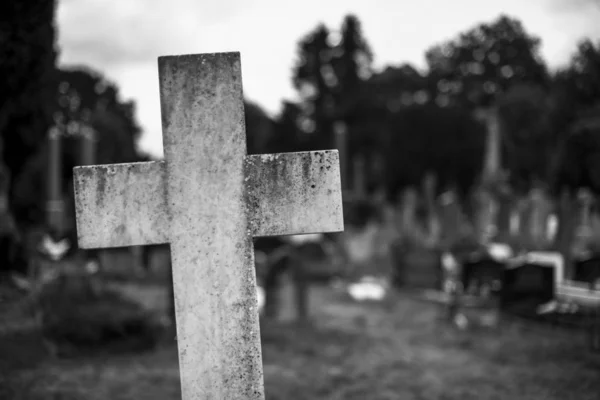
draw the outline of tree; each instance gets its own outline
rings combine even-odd
[[[299,124],[303,117],[301,108],[298,104],[284,101],[282,111],[278,117],[274,120],[274,134],[268,144],[269,152],[288,152],[307,151],[311,149],[312,136],[304,132],[299,129]]]
[[[500,94],[496,102],[501,120],[502,141],[502,158],[505,168],[509,169],[511,186],[525,192],[535,181],[550,182],[557,166],[557,155],[565,133],[557,128],[559,113],[556,93],[544,89],[539,86],[528,84],[517,84],[508,89],[505,93]]]
[[[119,97],[119,92],[117,86],[92,69],[81,67],[79,68],[58,70],[53,92],[54,98],[49,107],[59,125],[64,127],[62,173],[66,198],[71,200],[72,168],[82,163],[81,156],[82,142],[80,132],[85,125],[91,126],[96,133],[96,163],[103,164],[143,161],[143,156],[137,151],[137,141],[141,131],[135,119],[135,104],[131,101],[122,101]],[[41,144],[33,155],[23,161],[23,172],[15,187],[15,200],[14,211],[24,222],[37,223],[43,218],[44,196],[39,196],[39,190],[47,185],[46,173],[48,160],[46,141],[41,139]]]
[[[571,59],[570,65],[566,70],[560,71],[557,77],[565,87],[570,100],[575,102],[580,107],[588,107],[596,105],[600,100],[600,40],[595,46],[590,39],[585,39],[578,44],[577,49]]]
[[[333,91],[336,77],[331,64],[332,47],[329,43],[329,29],[321,24],[316,29],[301,40],[298,46],[298,59],[293,71],[293,82],[295,89],[300,92],[302,112],[299,128],[311,136],[311,149],[324,148],[333,148],[333,114],[335,110]]]
[[[54,93],[56,52],[54,19],[56,2],[51,0],[32,0],[27,2],[17,1],[4,1],[0,7],[0,85],[0,136],[3,143],[3,152],[0,156],[10,171],[13,184],[10,189],[11,204],[14,203],[14,183],[20,181],[25,160],[37,151],[52,123],[52,100]]]
[[[560,106],[555,108],[554,116],[557,121],[552,124],[557,128],[564,132],[558,157],[556,174],[553,178],[553,185],[555,190],[559,190],[564,186],[574,189],[581,187],[588,187],[595,191],[600,193],[600,178],[597,173],[600,150],[598,146],[598,139],[600,135],[600,42],[595,46],[590,39],[585,39],[579,43],[568,67],[559,71],[554,78],[555,97]]]
[[[555,190],[565,187],[574,191],[578,188],[587,187],[596,193],[600,193],[600,129],[581,128],[573,131],[566,139],[560,153],[560,162],[558,165],[555,183]]]
[[[299,129],[309,134],[309,149],[336,147],[335,132],[336,124],[343,124],[347,134],[347,144],[346,148],[348,160],[352,160],[354,154],[359,152],[368,155],[377,146],[370,131],[370,114],[371,102],[365,82],[371,74],[372,52],[362,32],[360,21],[353,15],[348,15],[344,18],[340,32],[331,33],[322,23],[299,43],[299,60],[294,70],[294,85],[300,93],[301,100],[300,105],[302,111],[298,123]],[[308,143],[303,137],[301,141],[303,146]],[[347,178],[351,179],[352,171],[345,171],[349,173]]]
[[[268,147],[274,133],[274,122],[264,111],[261,107],[254,103],[246,101],[245,104],[245,121],[247,141],[247,150],[249,154],[269,153]]]
[[[456,186],[464,193],[472,186],[482,165],[485,135],[483,125],[476,121],[468,110],[457,107],[441,107],[431,103],[424,105],[412,105],[392,114],[389,123],[390,138],[385,150],[388,175],[388,189],[394,198],[399,189],[406,186],[418,186],[427,172],[435,172],[441,186]]]
[[[87,67],[78,67],[60,70],[57,72],[58,82],[55,88],[55,97],[53,113],[58,121],[66,127],[66,136],[69,144],[67,155],[73,166],[79,164],[79,147],[80,139],[79,135],[84,125],[88,124],[92,126],[97,133],[98,144],[96,157],[98,163],[117,163],[138,161],[137,144],[141,131],[135,119],[135,105],[133,101],[121,101],[117,86],[108,80],[101,74]]]
[[[377,142],[369,129],[371,126],[372,106],[368,91],[367,79],[371,76],[373,55],[369,45],[362,32],[361,23],[355,15],[347,15],[343,21],[341,31],[341,40],[332,49],[332,65],[335,78],[331,87],[334,94],[334,119],[344,123],[348,134],[348,156],[351,161],[355,154],[367,155],[374,152],[377,146]],[[350,180],[353,171],[348,171]]]
[[[461,34],[458,38],[433,47],[426,52],[426,58],[431,74],[437,81],[437,92],[448,97],[451,101],[471,107],[491,105],[498,94],[506,91],[511,86],[517,83],[531,83],[545,87],[550,83],[547,68],[539,53],[540,39],[527,33],[519,20],[503,15],[489,24],[481,24]]]

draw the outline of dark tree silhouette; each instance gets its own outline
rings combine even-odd
[[[245,120],[247,140],[247,150],[249,154],[258,154],[271,152],[269,150],[269,144],[271,141],[274,134],[274,121],[266,114],[262,108],[253,102],[245,101]]]
[[[276,118],[274,127],[274,134],[269,143],[270,152],[286,152],[307,151],[311,149],[312,135],[304,132],[299,129],[299,123],[302,118],[302,112],[301,108],[298,104],[290,102],[284,102],[280,115]]]
[[[577,49],[571,60],[569,67],[558,76],[567,87],[567,90],[571,101],[575,101],[579,107],[588,107],[597,105],[600,101],[600,40],[595,46],[590,39],[585,39],[578,44]]]
[[[504,92],[515,83],[532,83],[545,87],[550,83],[547,68],[539,53],[540,39],[527,33],[519,20],[503,15],[490,24],[481,24],[459,35],[457,39],[435,46],[425,53],[431,75],[437,79],[437,94],[445,96],[451,101],[470,106],[486,106],[492,104],[498,94]]]
[[[558,153],[557,170],[551,181],[555,192],[564,187],[575,189],[581,187],[588,187],[600,194],[600,178],[598,174],[598,159],[600,152],[598,145],[598,139],[600,135],[600,41],[596,46],[588,38],[579,43],[568,67],[558,72],[554,78],[555,97],[558,104],[553,113],[555,129],[560,129],[563,134],[561,138],[562,143]]]
[[[371,100],[368,96],[368,90],[367,79],[372,75],[372,65],[373,57],[372,52],[363,34],[360,21],[355,15],[347,15],[343,21],[341,31],[341,40],[332,47],[332,64],[335,77],[332,87],[334,94],[334,102],[335,106],[334,119],[344,123],[348,134],[348,144],[347,148],[349,160],[359,153],[368,158],[376,156],[377,150],[377,136],[370,131],[372,110]],[[347,178],[352,179],[353,171],[349,169]]]
[[[88,68],[58,70],[53,92],[54,97],[49,105],[57,121],[64,126],[62,170],[65,194],[72,189],[72,167],[82,164],[81,153],[82,143],[80,134],[83,126],[88,124],[95,130],[97,141],[95,156],[95,162],[100,164],[142,161],[142,156],[137,149],[137,140],[141,132],[135,119],[135,106],[132,101],[124,102],[119,97],[118,88],[100,74]],[[39,195],[40,191],[47,183],[47,143],[43,139],[35,154],[23,160],[23,171],[19,180],[15,184],[15,212],[25,223],[39,223],[43,217],[44,197]]]
[[[390,116],[389,126],[390,138],[385,150],[386,158],[388,190],[393,198],[401,187],[413,185],[419,186],[426,172],[435,172],[442,187],[455,185],[465,193],[474,183],[482,164],[485,134],[483,126],[473,118],[472,114],[467,110],[456,107],[440,107],[432,103],[425,105],[416,105],[408,106]]]
[[[10,189],[11,206],[14,202],[14,183],[22,179],[21,173],[25,162],[38,148],[43,141],[52,123],[52,100],[54,93],[56,52],[55,47],[55,30],[54,21],[56,2],[52,0],[32,0],[27,2],[17,1],[4,1],[0,7],[0,82],[0,135],[3,142],[3,152],[0,156],[9,169],[13,184]]]
[[[335,102],[333,90],[336,80],[335,73],[331,64],[332,48],[329,42],[329,30],[323,25],[319,25],[316,29],[301,40],[298,46],[298,59],[293,71],[293,85],[299,92],[302,99],[301,105],[302,113],[299,123],[299,129],[311,135],[311,149],[334,147],[333,126],[333,116],[335,112]]]
[[[496,103],[498,107],[502,128],[502,154],[503,166],[510,171],[510,184],[519,191],[526,191],[535,181],[550,182],[558,163],[557,155],[564,136],[564,131],[556,129],[558,100],[557,94],[532,84],[517,84],[498,96]]]

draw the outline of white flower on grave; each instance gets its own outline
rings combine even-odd
[[[365,276],[358,282],[349,284],[347,288],[348,293],[355,301],[363,301],[370,300],[377,301],[381,300],[385,297],[387,290],[387,286],[385,282],[380,279],[374,278],[376,277]]]
[[[42,246],[43,251],[51,257],[54,261],[58,260],[68,251],[70,247],[70,243],[68,239],[64,239],[60,241],[55,242],[50,236],[46,235],[43,239]]]
[[[494,260],[502,262],[507,260],[512,257],[513,253],[511,247],[505,244],[497,243],[490,243],[487,248],[489,254]]]

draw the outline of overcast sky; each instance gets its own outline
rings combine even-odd
[[[310,0],[294,1],[272,0],[98,0],[59,0],[58,15],[58,43],[60,47],[60,64],[66,66],[87,65],[101,72],[109,79],[117,83],[124,99],[134,99],[137,105],[137,118],[144,131],[140,146],[153,155],[162,156],[157,63],[157,56],[195,53],[241,51],[244,92],[247,98],[258,103],[271,115],[278,113],[282,98],[293,99],[295,94],[291,84],[291,71],[296,55],[296,43],[321,21],[332,29],[338,29],[344,16],[349,13],[357,14],[363,25],[363,31],[375,54],[375,67],[409,62],[419,67],[424,67],[424,51],[432,45],[451,38],[478,23],[494,20],[501,12],[519,18],[528,32],[543,38],[542,53],[552,69],[565,64],[574,50],[577,41],[583,37],[600,38],[600,0],[388,0]]]

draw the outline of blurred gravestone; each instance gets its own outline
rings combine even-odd
[[[440,252],[432,245],[438,245],[432,240],[434,236],[432,232],[424,226],[423,221],[418,217],[419,199],[418,192],[411,187],[405,190],[401,207],[400,238],[394,250],[396,275],[395,283],[399,286],[418,289],[441,289],[442,280]]]
[[[576,230],[575,235],[576,242],[574,247],[573,280],[587,283],[593,288],[600,287],[600,253],[598,247],[599,233],[598,216],[594,209],[596,201],[592,193],[586,189],[581,189],[578,197],[579,209],[579,224]]]
[[[553,210],[553,205],[551,201],[543,190],[539,188],[532,188],[530,195],[530,210],[527,231],[529,240],[530,250],[544,250],[550,247],[552,243],[549,233],[549,219]]]
[[[171,247],[182,399],[263,399],[264,395],[252,237],[307,233],[343,230],[339,159],[336,151],[246,156],[240,58],[238,52],[218,54],[159,57],[159,72],[165,161],[74,168],[78,239],[82,248],[114,247],[168,243]]]

